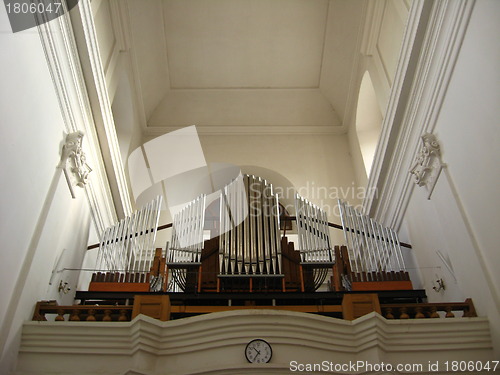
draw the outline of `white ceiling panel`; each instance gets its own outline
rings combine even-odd
[[[159,134],[163,131],[193,124],[217,131],[249,132],[253,129],[276,131],[281,128],[293,131],[322,131],[326,128],[341,129],[348,109],[355,103],[356,62],[359,57],[359,44],[367,0],[126,0],[115,3],[119,11],[114,17],[120,19],[128,44],[131,65],[137,106],[141,115],[143,130]]]
[[[326,0],[163,0],[166,44],[171,88],[312,88],[319,86],[328,4]]]

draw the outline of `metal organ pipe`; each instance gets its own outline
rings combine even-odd
[[[329,270],[335,262],[335,256],[331,246],[327,216],[326,212],[319,207],[309,202],[297,194],[295,198],[295,204],[297,228],[300,255],[301,257],[301,263],[303,267],[309,267],[312,271],[314,286],[314,290],[323,284]]]
[[[354,209],[354,208],[339,200],[338,202],[342,225],[350,257],[351,267],[356,273],[382,271],[388,272],[395,271],[406,271],[398,237],[395,231],[389,228],[384,227],[379,223]]]
[[[154,254],[154,245],[161,207],[162,198],[159,196],[130,216],[121,220],[113,226],[106,228],[101,238],[96,263],[96,271],[104,271],[126,273],[138,273],[147,274],[151,266]]]
[[[221,276],[241,276],[278,275],[281,268],[281,256],[279,222],[279,209],[275,206],[278,202],[277,197],[273,192],[272,185],[262,178],[251,175],[240,175],[222,190],[220,196],[220,205],[219,262],[219,271]]]
[[[301,255],[301,259],[303,263],[318,263],[333,264],[335,257],[330,242],[330,237],[326,212],[317,206],[309,202],[296,194],[295,202],[297,229],[299,241],[299,248]]]
[[[203,246],[203,236],[205,213],[206,195],[201,195],[190,203],[174,216],[173,225],[171,245],[168,252],[167,257],[169,263],[201,263],[201,254]]]
[[[219,277],[283,277],[279,201],[272,184],[257,175],[240,175],[220,190],[219,205],[219,257],[218,261]],[[300,256],[303,264],[313,265],[315,284],[321,285],[334,262],[334,254],[330,242],[329,230],[326,212],[297,195],[296,200],[297,221]],[[172,244],[168,256],[168,262],[174,278],[182,290],[184,281],[181,276],[190,265],[201,263],[201,254],[203,243],[202,231],[204,219],[205,197],[200,197],[191,203],[174,217],[173,224]],[[183,239],[187,236],[190,240],[188,246],[183,245]]]

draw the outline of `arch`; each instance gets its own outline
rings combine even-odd
[[[356,132],[362,156],[366,174],[369,177],[377,145],[381,130],[381,126],[383,117],[378,105],[376,93],[369,72],[365,70],[360,87],[356,115]]]

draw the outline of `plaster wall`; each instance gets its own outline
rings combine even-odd
[[[118,68],[116,73],[119,77],[116,93],[113,99],[112,108],[117,137],[120,149],[121,156],[130,191],[132,190],[130,183],[130,179],[128,175],[128,157],[131,152],[142,144],[142,134],[140,122],[135,104],[131,73],[128,63],[126,59],[122,59],[122,62]]]
[[[351,155],[353,162],[353,170],[356,177],[356,181],[358,186],[366,186],[368,181],[367,173],[364,167],[364,163],[359,141],[355,125],[349,127],[348,134],[347,132],[350,150],[349,151]]]
[[[500,182],[500,171],[498,167],[498,140],[500,136],[498,121],[500,116],[498,83],[500,79],[497,63],[500,57],[500,49],[495,37],[500,31],[496,16],[500,13],[500,3],[493,1],[483,1],[475,3],[463,44],[434,131],[441,145],[443,161],[447,164],[429,201],[426,192],[419,188],[414,189],[406,215],[411,240],[415,245],[415,252],[429,297],[435,300],[449,300],[457,298],[471,297],[480,315],[489,316],[496,353],[500,353],[500,306],[499,293],[500,277],[498,271],[500,267],[500,256],[498,250],[498,231],[495,225],[500,222],[500,214],[498,208],[498,186]],[[447,290],[437,295],[430,284],[436,275],[444,278]],[[437,250],[448,260],[454,275],[438,255]]]
[[[317,189],[321,187],[344,187],[346,191],[338,192],[341,197],[355,204],[360,200],[355,197],[349,196],[354,180],[346,135],[304,135],[214,136],[200,135],[201,143],[207,162],[223,162],[232,163],[239,166],[254,166],[268,168],[281,174],[293,184],[297,189],[311,188],[307,191],[303,190],[303,195],[316,204],[327,204],[336,203],[336,196]]]
[[[276,135],[262,136],[209,136],[201,135],[200,140],[207,162],[225,162],[239,166],[256,167],[262,167],[276,172],[288,179],[301,195],[326,210],[330,222],[340,223],[337,206],[337,199],[341,198],[353,205],[360,204],[365,190],[357,188],[352,168],[352,161],[346,135],[294,135],[280,136]],[[332,243],[337,244],[343,243],[342,231],[334,231]],[[293,204],[293,192],[284,198]]]
[[[466,222],[470,226],[469,230],[479,249],[477,257],[483,257],[488,272],[492,277],[493,284],[497,287],[496,294],[499,298],[500,278],[500,254],[498,250],[498,232],[493,223],[500,223],[498,188],[500,181],[500,170],[498,164],[499,154],[498,141],[500,137],[500,129],[498,125],[500,92],[498,86],[500,75],[497,62],[500,58],[500,48],[494,35],[500,32],[500,26],[497,21],[497,17],[500,12],[500,4],[496,0],[476,2],[467,32],[437,125],[436,134],[442,145],[444,162],[448,164],[448,168],[452,189]]]
[[[0,345],[0,373],[7,374],[13,367],[16,359],[22,322],[31,318],[35,301],[43,299],[56,299],[69,302],[70,294],[58,294],[57,289],[59,281],[63,279],[72,285],[76,280],[77,275],[60,273],[51,286],[49,281],[56,259],[60,255],[59,269],[80,266],[83,247],[87,241],[90,219],[87,201],[83,191],[77,189],[77,198],[73,200],[61,170],[56,168],[59,162],[62,143],[65,138],[65,125],[62,118],[59,104],[46,63],[37,29],[32,29],[12,34],[4,7],[0,7],[0,69],[3,73],[0,94],[1,132],[2,146],[0,150],[2,162],[0,172],[3,177],[0,198],[0,231],[2,242],[0,269],[0,293],[3,302],[0,306],[1,338]]]

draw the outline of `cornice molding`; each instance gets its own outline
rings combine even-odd
[[[236,126],[238,125],[224,126],[202,125],[197,127],[197,133],[203,135],[280,135],[284,136],[289,135],[337,135],[346,133],[346,126],[313,125],[296,126],[280,125],[246,125]],[[148,127],[143,134],[145,138],[159,136],[185,127],[186,125],[181,126]]]
[[[372,55],[375,50],[376,42],[379,36],[381,23],[385,4],[385,0],[370,0],[367,4],[367,16],[365,20],[364,30],[363,34],[361,47],[360,50],[362,54],[368,56]]]
[[[388,106],[383,120],[381,133],[375,154],[367,188],[373,191],[379,191],[383,182],[384,173],[383,169],[390,160],[390,149],[393,145],[395,136],[398,130],[397,118],[402,116],[404,109],[404,100],[411,85],[413,80],[410,62],[417,59],[420,46],[419,40],[422,33],[422,23],[426,23],[426,16],[424,10],[424,6],[431,7],[425,0],[415,0],[412,3],[409,13],[398,64],[392,88],[390,94]],[[374,215],[375,197],[373,194],[365,198],[363,205],[365,212]]]
[[[364,202],[364,210],[385,224],[398,230],[401,224],[414,187],[409,171],[417,154],[422,134],[433,132],[465,33],[475,0],[446,1],[414,0],[411,7],[409,23],[405,34],[403,46],[387,112],[383,124],[382,133],[376,153],[372,170],[367,188],[378,189],[378,199],[371,196]]]
[[[101,60],[93,17],[91,5],[89,0],[79,0],[78,6],[72,10],[72,20],[76,26],[80,44],[79,56],[87,76],[87,85],[95,126],[99,137],[104,160],[108,168],[108,178],[112,187],[116,188],[115,204],[120,204],[117,208],[119,214],[126,216],[132,212],[131,198],[124,170],[111,107],[103,64]]]
[[[67,134],[82,131],[86,136],[86,141],[84,147],[87,159],[93,170],[85,187],[86,196],[90,206],[90,210],[98,233],[102,233],[106,227],[115,222],[117,218],[107,175],[102,157],[101,149],[94,122],[82,70],[68,13],[48,23],[41,24],[38,28],[40,38],[61,110]]]

